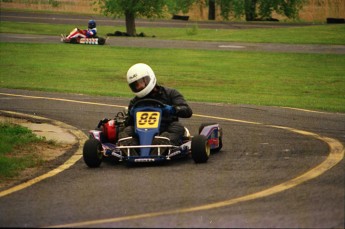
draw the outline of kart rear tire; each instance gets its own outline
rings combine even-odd
[[[205,126],[214,125],[218,123],[203,123],[199,126],[199,130],[198,133],[200,134],[202,130],[203,130]]]
[[[89,138],[85,143],[83,149],[83,159],[87,166],[92,168],[99,167],[102,161],[103,157],[102,151],[102,147],[101,143],[97,140],[93,138]]]
[[[203,135],[197,135],[193,137],[191,143],[191,154],[193,159],[195,163],[206,163],[209,157],[210,153],[210,147],[208,143],[207,137]]]
[[[219,147],[214,149],[211,149],[211,153],[215,153],[220,151],[222,149],[223,145],[222,140],[222,136],[219,136]],[[198,133],[200,134],[204,127],[210,125],[214,125],[218,123],[202,123],[199,128],[199,129]]]
[[[222,137],[220,135],[219,140],[219,146],[217,148],[211,149],[212,154],[213,153],[216,153],[220,151],[222,149],[223,145],[222,141]]]
[[[104,45],[106,40],[103,38],[98,38],[98,44],[100,45]]]

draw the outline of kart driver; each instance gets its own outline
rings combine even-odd
[[[96,23],[95,20],[90,19],[88,23],[88,28],[87,30],[83,30],[76,28],[67,36],[67,39],[76,38],[76,37],[89,38],[94,38],[97,33]]]
[[[167,137],[172,145],[180,145],[185,130],[183,125],[179,122],[179,118],[190,118],[192,115],[192,110],[182,95],[177,90],[159,85],[158,84],[154,73],[150,66],[142,63],[137,63],[129,68],[127,75],[127,81],[131,89],[135,96],[130,102],[127,110],[130,111],[134,103],[143,99],[155,99],[165,104],[163,111],[160,132],[160,136]],[[126,121],[126,126],[123,131],[119,133],[119,138],[129,137],[130,136],[135,137],[134,124],[134,120],[132,116],[128,115],[128,119]],[[138,140],[134,138],[137,141],[131,144],[138,145]],[[152,144],[164,144],[158,142]]]

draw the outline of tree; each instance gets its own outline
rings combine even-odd
[[[131,36],[136,36],[136,30],[135,19],[140,16],[148,18],[159,18],[164,16],[167,11],[171,13],[182,11],[183,13],[188,12],[190,6],[195,2],[200,0],[97,0],[93,3],[99,5],[102,13],[107,16],[111,15],[115,18],[125,16],[126,28],[126,32]]]
[[[215,11],[216,13],[216,7],[215,0],[209,0],[208,3],[209,10],[208,13],[208,20],[215,20],[215,15],[216,17]]]
[[[246,21],[251,21],[255,20],[256,16],[257,18],[256,10],[257,4],[257,0],[245,0],[244,5],[245,15]]]
[[[272,18],[272,13],[275,12],[278,14],[283,15],[287,17],[293,19],[297,19],[299,11],[308,0],[205,0],[209,2],[215,1],[220,8],[220,14],[224,20],[229,20],[232,14],[235,18],[239,18],[244,15],[247,22],[260,19],[268,19]],[[208,9],[211,10],[211,8]]]

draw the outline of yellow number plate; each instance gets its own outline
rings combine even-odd
[[[158,112],[153,112],[149,111],[151,112],[137,112],[136,115],[136,120],[137,128],[147,128],[145,129],[154,128],[158,128],[160,113]]]

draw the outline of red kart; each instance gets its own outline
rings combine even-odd
[[[88,38],[86,37],[81,37],[67,38],[65,35],[61,34],[61,42],[65,43],[78,44],[83,44],[100,45],[104,45],[106,41],[106,39],[101,37],[96,36]]]

